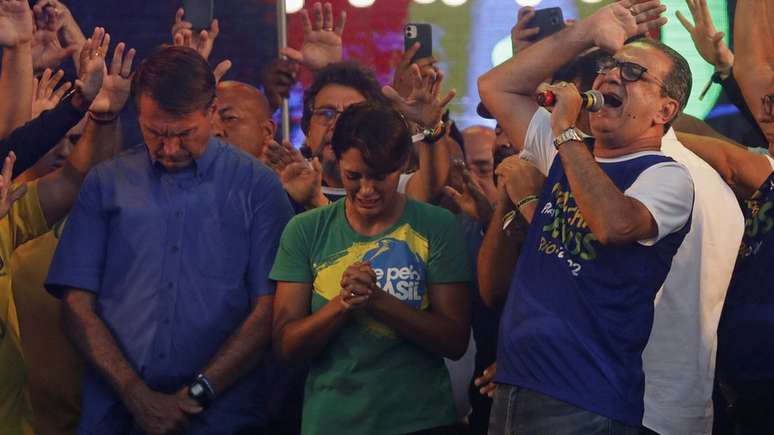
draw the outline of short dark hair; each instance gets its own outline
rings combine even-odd
[[[412,145],[412,139],[408,124],[404,117],[389,105],[370,101],[365,101],[348,107],[339,118],[333,133],[331,144],[338,161],[348,149],[355,148],[360,151],[366,164],[378,174],[386,174],[401,169],[408,159]]]
[[[316,95],[327,85],[335,84],[352,88],[362,94],[367,101],[372,101],[383,104],[390,104],[382,92],[381,87],[373,72],[354,62],[337,62],[329,65],[318,71],[311,86],[305,91],[303,101],[303,113],[301,123],[302,130],[307,134],[309,127]]]
[[[676,51],[664,43],[648,37],[642,37],[631,42],[634,43],[641,43],[654,48],[660,51],[670,59],[672,64],[670,69],[663,81],[662,96],[666,96],[675,99],[679,105],[678,111],[674,118],[664,125],[664,132],[668,130],[675,119],[686,106],[691,93],[692,83],[692,75],[689,64],[685,58]]]
[[[553,81],[560,81],[571,82],[578,78],[580,82],[580,91],[584,92],[592,88],[598,74],[598,60],[611,54],[607,50],[596,48],[574,59],[563,66],[553,75]]]
[[[165,46],[152,54],[141,63],[132,80],[131,94],[139,110],[139,100],[142,95],[147,95],[155,101],[161,109],[172,114],[181,115],[208,108],[214,100],[216,84],[212,69],[204,58],[194,49],[178,46]]]

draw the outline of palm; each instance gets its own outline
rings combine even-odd
[[[5,46],[15,46],[21,43],[28,42],[32,39],[33,33],[33,23],[32,14],[26,0],[19,1],[18,0],[0,2],[0,45]]]
[[[117,113],[122,109],[130,94],[131,80],[125,79],[119,75],[114,75],[106,75],[102,83],[102,87],[89,109],[98,113]]]
[[[307,204],[317,195],[321,185],[322,179],[321,172],[314,167],[310,168],[309,163],[305,161],[290,163],[281,173],[281,180],[283,187],[293,200],[301,204]]]
[[[301,53],[303,57],[303,63],[309,68],[315,70],[322,68],[328,64],[342,59],[343,52],[342,45],[342,39],[340,35],[334,32],[326,31],[312,31],[305,36],[305,40],[302,46]]]
[[[609,51],[614,52],[621,48],[628,37],[637,33],[637,25],[635,17],[631,15],[629,10],[619,4],[613,4],[595,14],[599,18],[595,22],[596,31],[594,41],[596,46]]]

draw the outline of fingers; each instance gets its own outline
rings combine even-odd
[[[323,7],[323,24],[322,26],[323,30],[333,30],[334,26],[333,19],[333,11],[331,3],[326,2]]]
[[[342,10],[340,13],[339,21],[335,28],[335,32],[340,36],[342,35],[344,30],[347,17],[346,11]]]
[[[209,32],[209,39],[214,40],[218,37],[219,33],[219,23],[218,19],[214,19],[212,20]]]
[[[285,56],[289,59],[299,63],[303,61],[303,56],[301,52],[295,49],[289,47],[285,47],[280,50],[280,54]]]
[[[518,11],[517,18],[517,23],[516,25],[517,29],[522,30],[526,28],[534,17],[535,15],[535,10],[532,6],[527,6],[522,8]]]
[[[664,5],[660,5],[656,7],[645,10],[643,10],[636,15],[636,21],[638,24],[647,22],[656,19],[662,15],[666,11],[667,7]]]
[[[456,202],[460,200],[462,198],[462,194],[451,186],[444,186],[443,189],[446,194]]]
[[[638,24],[637,29],[637,34],[644,34],[655,30],[666,24],[668,21],[667,17],[662,16],[658,18]]]
[[[57,102],[61,100],[69,89],[72,87],[72,83],[68,81],[64,83],[52,94],[52,98],[56,100]]]
[[[322,30],[323,26],[323,19],[322,4],[318,2],[313,4],[312,13],[312,27],[314,31]]]
[[[125,43],[121,42],[117,44],[114,50],[113,56],[110,63],[109,72],[110,75],[120,74],[122,65],[123,55],[125,48]]]
[[[178,24],[182,22],[184,14],[185,13],[183,8],[181,7],[176,11],[175,20],[175,24]]]
[[[6,157],[3,165],[1,174],[2,178],[2,186],[0,186],[0,207],[5,209],[8,204],[8,199],[9,191],[11,184],[12,171],[14,163],[15,163],[16,157],[14,152],[10,152]]]
[[[441,109],[444,109],[451,101],[456,95],[456,90],[453,89],[449,91],[449,92],[440,102],[439,104]]]
[[[303,9],[300,14],[302,23],[303,30],[305,35],[306,35],[313,31],[311,22],[308,11],[309,10]]]
[[[410,65],[411,61],[421,47],[421,43],[415,42],[409,49],[405,51],[400,63],[400,66],[404,69]]]
[[[228,59],[221,62],[214,68],[213,73],[215,77],[216,83],[220,81],[225,74],[229,71],[232,66],[232,62]]]
[[[392,102],[396,104],[401,104],[401,103],[405,104],[405,101],[393,87],[389,85],[387,85],[382,88],[382,93]]]
[[[687,18],[678,10],[675,15],[678,19],[682,25],[689,33],[693,33],[695,28]]]

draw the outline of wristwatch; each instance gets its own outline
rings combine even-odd
[[[188,386],[188,395],[204,408],[207,408],[215,397],[215,392],[207,378],[203,374],[199,373],[193,382]]]
[[[585,138],[583,133],[573,126],[572,126],[564,130],[558,137],[554,138],[553,143],[554,147],[558,150],[561,145],[567,142],[571,141],[575,141],[583,143],[585,142]]]

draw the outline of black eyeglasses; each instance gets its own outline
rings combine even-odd
[[[337,119],[339,115],[343,113],[343,110],[339,110],[335,108],[327,107],[320,108],[312,109],[312,119],[317,121],[320,125],[331,125]]]
[[[597,70],[598,74],[606,74],[617,67],[620,71],[621,77],[624,81],[633,82],[640,80],[648,70],[647,68],[636,63],[625,61],[620,61],[612,57],[605,57],[607,58],[602,58],[597,61]],[[649,74],[651,79],[662,87],[663,87],[663,82],[652,75],[654,74]]]

